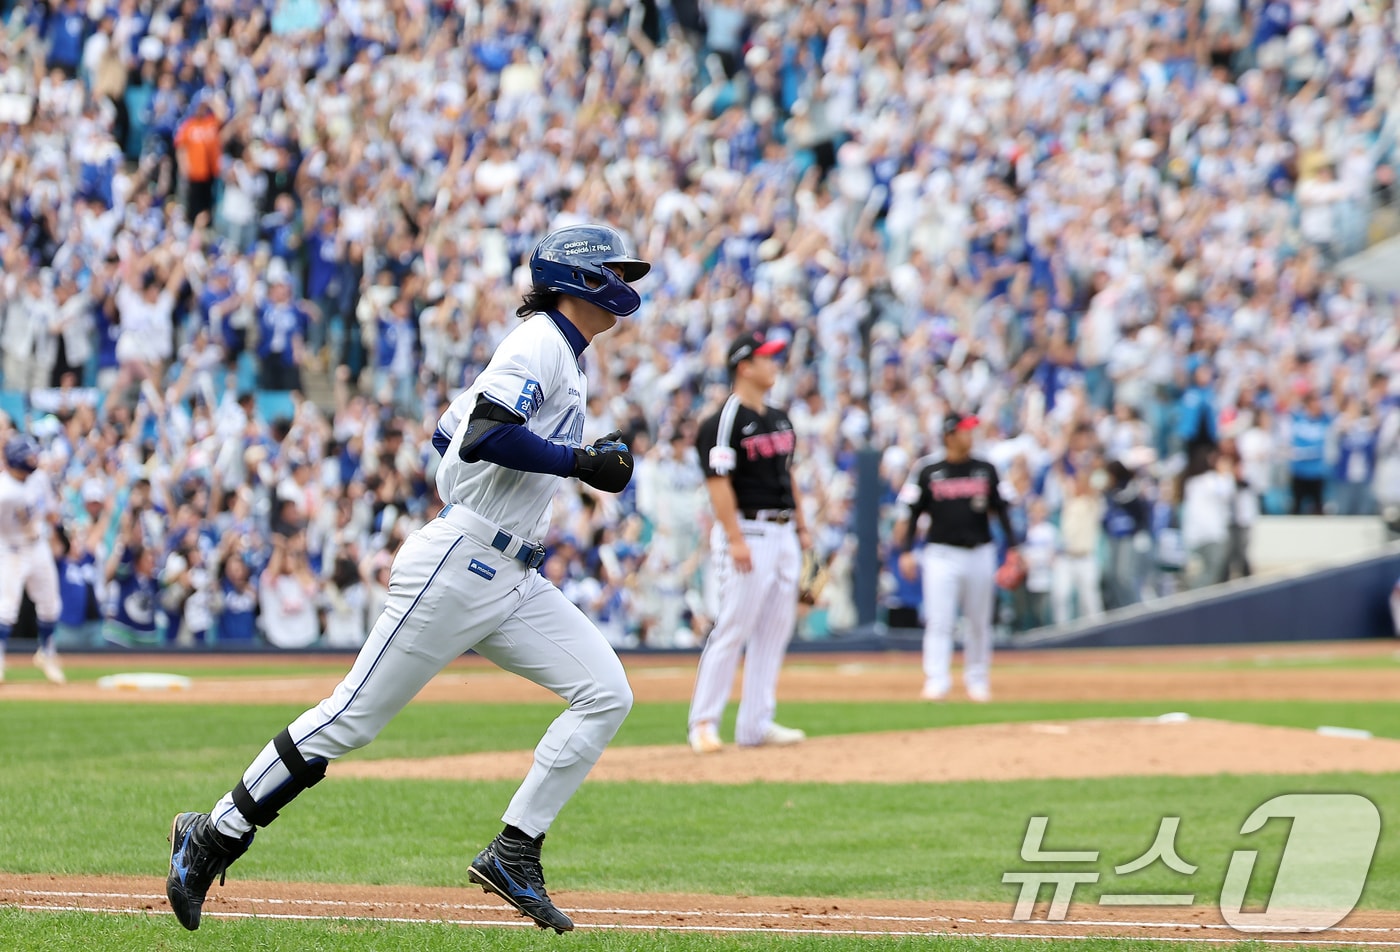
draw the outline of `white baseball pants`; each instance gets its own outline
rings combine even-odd
[[[20,550],[0,552],[0,624],[12,626],[17,622],[23,595],[26,589],[34,603],[38,622],[55,623],[60,613],[59,580],[55,561],[47,540],[41,540]]]
[[[735,733],[736,744],[758,745],[775,718],[777,681],[788,645],[794,633],[801,552],[794,524],[739,520],[752,557],[752,570],[742,574],[733,565],[724,528],[716,523],[711,532],[711,561],[718,583],[719,598],[715,624],[702,649],[688,722],[690,727],[707,722],[719,725],[742,651],[746,661]]]
[[[987,689],[993,649],[992,627],[995,587],[996,551],[992,543],[970,548],[929,543],[921,549],[921,562],[925,627],[923,642],[923,665],[926,689],[945,694],[951,687],[951,663],[954,627],[960,609],[966,620],[964,647],[964,684],[971,690]]]
[[[368,743],[446,665],[469,649],[563,697],[570,706],[553,722],[535,750],[534,763],[501,819],[533,836],[544,833],[584,779],[631,709],[632,693],[619,658],[592,622],[541,574],[506,556],[447,518],[438,518],[409,536],[393,562],[386,606],[347,676],[326,699],[293,722],[288,732],[303,758],[333,760]],[[290,774],[272,743],[267,744],[244,774],[243,782],[259,804],[290,779]],[[235,806],[231,792],[220,799],[212,814],[219,831],[239,837],[252,827]]]

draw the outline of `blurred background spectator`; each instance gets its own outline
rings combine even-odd
[[[776,401],[793,409],[801,481],[832,577],[826,602],[802,621],[808,637],[849,623],[855,451],[883,449],[896,490],[952,408],[984,419],[977,452],[996,462],[1034,543],[1025,597],[1007,598],[1007,624],[1018,628],[1113,607],[1224,577],[1232,539],[1260,512],[1363,513],[1400,505],[1400,329],[1395,304],[1331,268],[1394,226],[1399,77],[1394,4],[1213,0],[1204,4],[948,3],[592,2],[125,0],[111,4],[0,2],[0,362],[5,410],[42,440],[47,468],[64,488],[65,638],[88,641],[94,598],[112,642],[353,643],[378,612],[387,562],[407,533],[437,512],[431,435],[444,404],[471,380],[515,319],[526,254],[549,228],[591,217],[616,223],[652,262],[642,311],[589,351],[594,436],[618,426],[639,452],[638,480],[618,499],[573,486],[557,506],[554,572],[620,644],[690,644],[707,626],[703,515],[688,429],[725,390],[724,341],[758,324],[792,340]],[[918,614],[917,591],[885,570],[883,600],[893,619]],[[1203,462],[1227,442],[1238,460]],[[881,529],[898,517],[888,497]]]

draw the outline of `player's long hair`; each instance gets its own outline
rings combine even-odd
[[[518,318],[525,319],[533,314],[556,308],[560,297],[560,292],[534,286],[524,295],[522,304],[517,308],[516,314]]]

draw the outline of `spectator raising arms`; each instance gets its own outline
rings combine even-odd
[[[310,318],[304,302],[293,301],[291,276],[284,267],[275,267],[269,276],[268,298],[259,311],[259,355],[262,365],[259,384],[269,390],[302,390],[300,367],[304,357],[304,346]]]
[[[349,556],[341,556],[335,560],[334,568],[325,590],[325,644],[330,647],[359,649],[367,639],[370,620],[368,609],[368,594],[358,564]]]
[[[299,532],[290,536],[273,535],[271,557],[259,583],[262,634],[274,647],[291,649],[310,647],[320,638],[320,630],[317,608],[320,586],[307,562],[305,533]]]
[[[94,554],[95,544],[105,533],[105,526],[96,531],[77,528],[70,534],[55,533],[55,553],[58,561],[59,589],[61,608],[55,639],[60,648],[79,650],[99,646],[101,639],[101,608],[97,596],[100,569]]]
[[[372,604],[382,600],[382,566],[372,561],[436,512],[431,426],[446,399],[477,378],[508,331],[530,249],[552,228],[597,217],[612,219],[656,266],[637,286],[644,315],[587,357],[597,420],[625,428],[639,468],[668,474],[604,504],[566,486],[556,535],[578,541],[567,579],[605,564],[597,530],[641,516],[654,558],[620,557],[595,610],[622,641],[695,622],[709,578],[707,515],[683,500],[699,478],[692,428],[724,400],[724,343],[761,325],[792,340],[774,398],[791,409],[804,494],[833,524],[813,527],[824,553],[850,552],[857,449],[869,445],[911,461],[939,448],[927,437],[948,402],[987,421],[977,451],[1005,473],[1025,469],[1017,506],[1039,503],[1074,559],[1085,611],[1098,573],[1114,606],[1165,589],[1181,559],[1176,478],[1194,450],[1236,444],[1245,481],[1266,512],[1400,512],[1400,338],[1395,302],[1332,268],[1388,226],[1400,161],[1394,5],[1205,0],[1142,18],[1111,4],[706,4],[641,4],[656,16],[620,16],[608,4],[509,3],[476,15],[428,3],[425,16],[383,15],[378,3],[197,4],[8,3],[0,69],[0,361],[8,407],[30,398],[18,427],[36,436],[70,497],[92,479],[111,489],[112,526],[86,549],[128,589],[102,598],[148,640],[172,640],[178,613],[144,586],[184,575],[160,527],[190,476],[209,492],[205,531],[247,530],[238,552],[203,551],[210,577],[264,570],[275,495],[299,458],[323,491],[318,507],[345,515]],[[1152,540],[1122,519],[1108,467],[1119,461],[1152,517]],[[336,561],[328,527],[307,526],[307,565],[319,604]],[[150,481],[140,537],[118,531],[124,479]],[[1107,546],[1081,520],[1107,492]],[[287,390],[323,396],[337,386],[336,406],[287,405]],[[212,624],[246,633],[242,607]],[[877,526],[887,543],[894,513],[886,499]],[[839,559],[828,592],[851,591]],[[382,453],[391,429],[404,435],[387,462]],[[62,523],[71,539],[81,506]]]
[[[225,560],[218,601],[218,639],[221,644],[250,645],[254,643],[256,632],[256,618],[258,607],[258,592],[246,561],[241,556],[235,555]]]
[[[106,564],[104,578],[108,588],[109,603],[104,613],[103,638],[107,643],[122,647],[148,646],[160,643],[156,612],[158,600],[155,552],[139,541],[139,529],[133,529],[135,522],[128,520],[121,530]]]
[[[172,355],[175,332],[173,318],[177,295],[185,276],[183,260],[173,259],[173,254],[143,256],[135,262],[123,261],[121,268],[121,284],[115,300],[121,327],[116,346],[116,357],[123,369],[137,379],[153,378],[158,380]]]

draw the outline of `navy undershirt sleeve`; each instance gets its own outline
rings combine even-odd
[[[572,476],[576,455],[571,447],[552,443],[535,434],[523,425],[506,424],[495,427],[471,449],[476,457],[510,469],[526,472],[547,473],[563,477]]]
[[[451,434],[446,433],[439,427],[433,433],[431,440],[433,446],[440,456],[445,456],[446,452],[450,445],[452,437]]]

